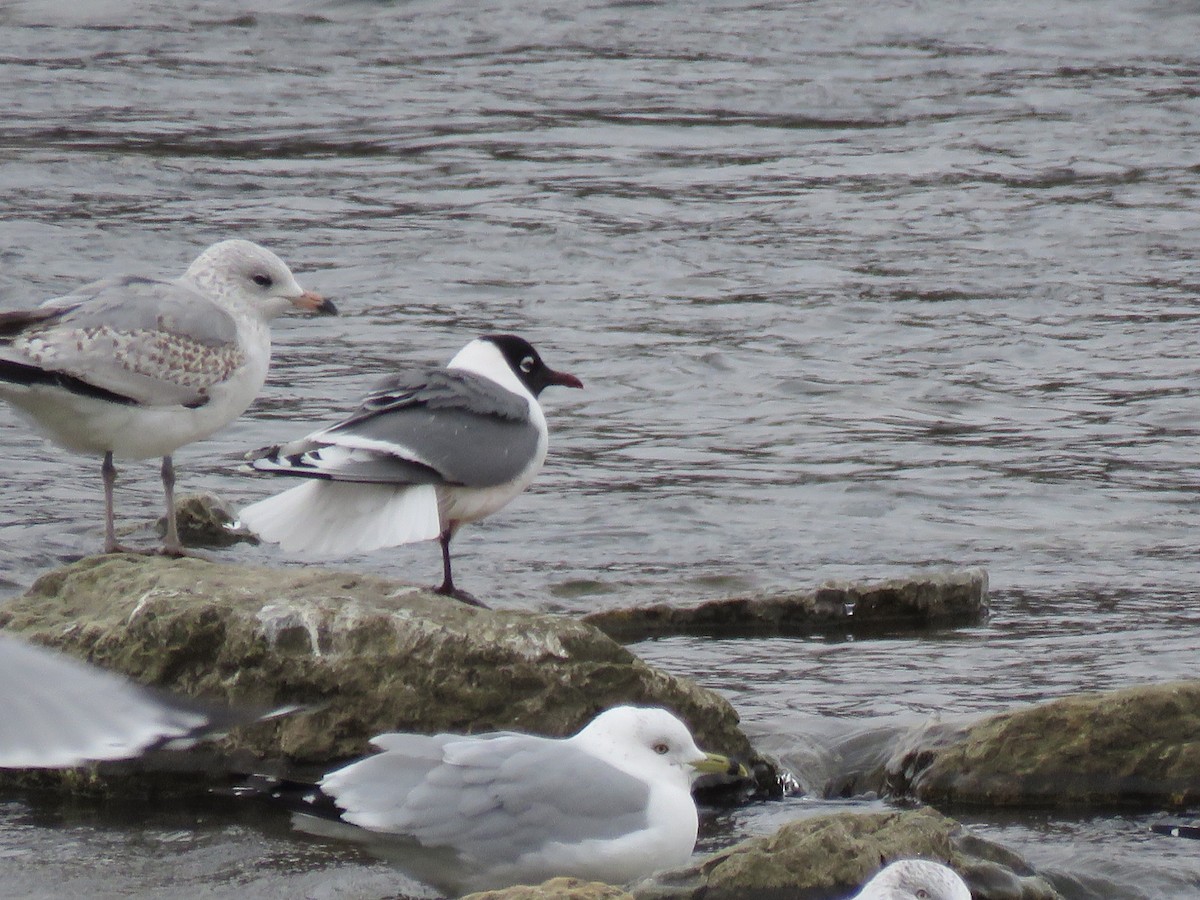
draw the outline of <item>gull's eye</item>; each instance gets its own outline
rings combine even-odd
[[[532,372],[536,365],[536,361],[534,357],[530,356],[525,356],[518,365],[521,371],[527,374]]]
[[[929,892],[924,888],[918,888],[915,894],[916,898],[921,898],[921,900],[927,900],[930,896]]]
[[[669,745],[664,742],[655,743],[652,748],[656,754],[663,755],[669,752]]]
[[[274,280],[268,275],[259,273],[253,276],[252,279],[254,283],[264,288],[272,286]]]

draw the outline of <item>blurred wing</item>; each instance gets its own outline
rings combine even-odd
[[[0,635],[0,766],[11,768],[49,768],[74,766],[85,761],[127,758],[178,739],[193,739],[222,724],[202,709],[141,687],[123,677],[89,665],[53,651],[28,644],[7,635]]]
[[[245,362],[233,317],[214,303],[183,284],[150,279],[128,277],[96,282],[33,310],[0,314],[0,377],[24,383],[58,383],[72,390],[72,381],[138,404],[201,406],[209,399],[208,389],[230,378]]]

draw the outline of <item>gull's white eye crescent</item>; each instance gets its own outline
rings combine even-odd
[[[525,356],[518,365],[523,373],[530,373],[535,369],[536,362],[533,356]]]

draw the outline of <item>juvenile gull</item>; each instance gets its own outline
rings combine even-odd
[[[139,686],[126,678],[0,633],[0,768],[61,768],[92,761],[128,758],[161,747],[184,748],[198,739],[265,716],[204,705]],[[268,717],[292,711],[283,709],[267,713]]]
[[[309,479],[306,483],[242,509],[241,523],[292,553],[343,555],[438,538],[443,551],[443,581],[436,591],[470,603],[483,605],[453,584],[449,545],[458,528],[500,510],[530,484],[546,458],[548,439],[546,421],[537,398],[546,386],[583,387],[577,377],[548,368],[530,343],[513,335],[488,335],[472,341],[443,368],[424,368],[392,376],[379,383],[349,418],[298,441],[258,452],[252,466],[260,471]]]
[[[270,355],[268,322],[292,306],[310,312],[333,314],[335,307],[315,293],[303,291],[285,264],[270,251],[244,240],[226,240],[207,248],[174,282],[126,275],[96,282],[30,310],[0,313],[0,396],[54,442],[71,451],[103,455],[102,472],[105,496],[105,553],[122,549],[116,541],[113,512],[114,459],[162,458],[161,474],[167,506],[165,553],[183,553],[175,525],[173,451],[208,436],[238,417],[256,396],[265,381]]]
[[[293,787],[277,793],[296,809],[357,826],[358,838],[381,850],[387,838],[397,861],[422,880],[455,894],[567,876],[620,884],[687,862],[695,846],[698,817],[690,786],[702,772],[746,776],[746,770],[725,757],[700,751],[684,723],[664,709],[621,706],[604,711],[572,738],[554,739],[510,732],[475,735],[382,734],[372,741],[382,752],[332,772],[297,798]],[[305,817],[297,825],[321,832],[316,820]]]
[[[905,859],[893,862],[878,872],[851,900],[971,900],[970,890],[961,877],[949,867],[933,861],[917,859]]]

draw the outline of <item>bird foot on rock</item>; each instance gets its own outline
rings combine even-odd
[[[108,554],[128,554],[145,555],[151,551],[142,550],[112,541],[106,542],[103,553]]]
[[[181,545],[167,545],[165,544],[156,550],[148,551],[148,553],[161,555],[172,558],[192,558],[211,562],[215,559],[212,555],[196,550],[191,550]]]
[[[159,555],[174,558],[181,558],[185,557],[212,561],[213,557],[208,554],[186,548],[181,545],[170,546],[166,545],[153,548],[136,548],[117,543],[106,544],[104,554],[129,554],[143,556],[155,556]]]
[[[470,593],[457,588],[442,586],[433,589],[435,593],[450,597],[463,603],[479,608],[486,609],[491,609],[488,605],[479,600]]]

